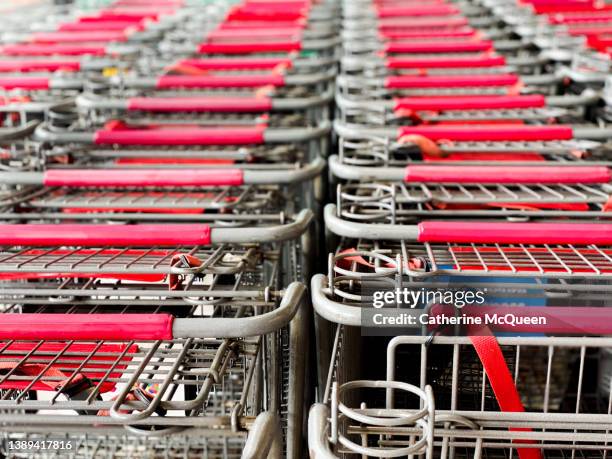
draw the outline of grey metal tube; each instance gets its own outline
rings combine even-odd
[[[7,185],[43,185],[44,179],[44,173],[40,172],[0,172],[0,184]]]
[[[306,289],[304,285],[298,282],[292,282],[285,291],[279,307],[267,313],[257,316],[242,318],[229,318],[175,319],[172,327],[174,339],[185,338],[230,338],[259,336],[274,332],[288,324],[294,317],[303,301]]]
[[[612,138],[612,128],[596,128],[598,127],[588,128],[578,127],[573,129],[573,135],[575,139],[598,140],[608,140]]]
[[[251,170],[247,169],[243,171],[244,184],[287,184],[304,182],[320,175],[325,166],[325,161],[320,157],[316,157],[313,161],[296,170]],[[2,183],[2,174],[0,174],[0,183]]]
[[[310,455],[310,459],[338,459],[329,448],[326,432],[328,418],[330,417],[330,410],[325,404],[317,403],[310,408],[308,419],[308,446]]]
[[[374,180],[395,181],[403,181],[406,172],[406,168],[390,167],[363,167],[344,164],[340,162],[338,155],[332,155],[329,159],[330,172],[337,177],[345,180],[368,181]]]
[[[314,217],[313,212],[309,209],[303,209],[295,216],[293,221],[287,224],[260,228],[211,228],[211,244],[228,243],[251,243],[274,242],[280,242],[296,238],[302,235],[306,230]]]
[[[32,120],[22,126],[16,127],[0,128],[0,141],[11,141],[21,139],[33,133],[41,122],[38,120]]]
[[[318,139],[328,134],[331,129],[330,123],[327,120],[316,127],[300,128],[269,128],[265,130],[263,135],[265,143],[280,143],[301,142]]]
[[[269,412],[263,412],[258,415],[250,429],[245,446],[240,459],[281,459],[282,455],[282,434],[278,417],[276,414]]]
[[[277,99],[272,98],[272,109],[275,111],[289,111],[302,110],[319,107],[327,104],[333,100],[333,90],[331,86],[323,92],[317,95],[309,97],[303,97],[275,98]]]
[[[95,109],[114,110],[127,110],[128,106],[128,102],[127,99],[116,99],[91,95],[92,94],[81,94],[75,98],[75,103],[78,108],[89,110]]]
[[[346,221],[336,215],[336,205],[332,204],[327,204],[324,209],[324,217],[327,228],[334,233],[341,236],[355,238],[366,238],[370,240],[378,240],[383,239],[416,241],[419,234],[418,227],[413,225],[401,225],[369,224]]]
[[[42,142],[57,143],[61,144],[64,143],[83,143],[90,144],[94,143],[95,134],[91,132],[73,132],[69,131],[55,132],[47,129],[45,125],[40,125],[34,130],[34,139]]]
[[[329,299],[325,294],[323,290],[325,288],[326,278],[323,274],[316,274],[311,281],[311,293],[314,310],[321,316],[332,323],[353,326],[361,326],[361,308],[340,303],[335,302]]]

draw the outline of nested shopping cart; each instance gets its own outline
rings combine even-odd
[[[298,243],[290,242],[304,233],[313,215],[305,210],[292,221],[277,225],[255,219],[255,226],[233,227],[197,224],[143,224],[120,228],[107,224],[51,224],[3,225],[4,235],[0,281],[7,295],[3,304],[0,409],[3,414],[4,448],[10,448],[9,441],[40,436],[58,439],[56,428],[61,428],[78,456],[94,457],[104,450],[110,454],[154,457],[194,443],[193,453],[222,457],[278,457],[284,449],[290,457],[299,457],[305,368],[306,329],[303,285],[291,282],[303,275]],[[90,452],[88,442],[93,441],[102,449]]]
[[[309,445],[312,457],[402,457],[406,456],[445,457],[605,457],[609,449],[610,411],[610,338],[609,320],[610,314],[605,304],[610,287],[612,229],[609,224],[511,223],[420,222],[413,233],[388,225],[356,225],[342,227],[328,218],[328,227],[347,238],[329,260],[327,276],[317,274],[312,281],[313,304],[318,314],[333,325],[331,358],[320,358],[323,389],[321,403],[312,407],[309,420]],[[487,289],[487,306],[464,306],[461,310],[433,304],[419,304],[431,317],[442,316],[498,314],[522,318],[547,317],[547,324],[514,326],[490,325],[485,329],[466,328],[463,335],[451,336],[457,327],[422,324],[408,325],[385,331],[395,337],[374,350],[387,353],[387,366],[365,358],[355,337],[361,327],[372,327],[371,314],[386,310],[372,308],[375,291],[454,289]],[[392,300],[392,311],[413,311],[407,306],[396,305]]]

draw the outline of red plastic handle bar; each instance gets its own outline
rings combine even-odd
[[[271,27],[271,21],[264,21],[250,20],[248,21],[233,21],[220,23],[217,27],[218,29],[229,30],[235,30],[233,29],[241,30],[248,28],[252,30],[267,29]],[[305,27],[306,23],[303,17],[299,19],[284,21],[274,21],[274,27]]]
[[[412,126],[400,128],[398,137],[402,137],[406,135],[421,135],[432,140],[471,141],[535,141],[558,140],[569,140],[573,138],[573,131],[571,126],[567,125],[555,125],[545,126],[497,124],[499,125],[472,124],[474,125],[454,125],[446,126],[442,125],[430,126]]]
[[[93,45],[75,45],[53,44],[14,44],[12,45],[8,45],[0,46],[0,54],[9,55],[20,55],[22,56],[49,55],[103,55],[107,52],[105,46]]]
[[[470,243],[499,244],[545,244],[608,245],[612,244],[612,225],[608,224],[539,223],[506,223],[433,221],[426,221],[418,224],[418,241],[434,243]]]
[[[78,18],[78,23],[102,23],[111,21],[112,22],[122,22],[127,26],[133,24],[138,24],[142,23],[146,19],[150,19],[139,14],[138,16],[131,15],[121,14],[106,12],[106,14],[99,13],[95,15],[87,16],[82,16]]]
[[[398,41],[388,43],[385,47],[385,51],[389,53],[451,53],[488,51],[493,49],[493,42],[488,40],[482,41],[461,40],[463,41],[439,40],[441,41],[432,40],[430,41]]]
[[[90,186],[109,187],[154,186],[175,186],[179,187],[192,186],[234,186],[244,184],[243,171],[239,169],[222,169],[162,170],[158,169],[142,170],[70,170],[49,170],[45,172],[43,184],[47,186]]]
[[[506,109],[537,108],[545,106],[545,97],[541,95],[520,95],[518,96],[456,96],[424,97],[413,97],[399,98],[395,100],[395,110],[426,110],[437,111],[460,110]]]
[[[429,4],[431,5],[408,6],[386,7],[379,7],[377,13],[379,18],[399,17],[430,16],[447,16],[460,13],[460,9],[452,5],[444,4]]]
[[[434,58],[406,58],[388,57],[386,60],[386,66],[391,69],[434,68],[461,68],[490,67],[503,66],[506,62],[504,56],[493,56],[480,55],[472,57],[473,56],[464,57],[460,56],[456,57]]]
[[[471,75],[467,74],[465,75],[435,75],[419,76],[405,75],[388,77],[385,82],[385,87],[391,89],[430,88],[446,88],[469,87],[485,87],[512,86],[518,83],[520,80],[518,76],[514,74],[477,74]]]
[[[302,27],[273,27],[266,29],[256,29],[254,30],[249,28],[241,29],[220,29],[214,30],[207,34],[206,38],[210,41],[225,40],[229,39],[234,41],[242,39],[251,40],[278,38],[300,39],[303,29]]]
[[[413,30],[399,31],[385,31],[381,32],[381,36],[385,39],[395,40],[402,39],[419,39],[442,38],[450,38],[473,37],[476,35],[476,30],[469,28],[452,28],[444,30],[427,30],[417,31]]]
[[[266,97],[184,97],[166,98],[143,97],[128,99],[127,110],[139,110],[159,112],[182,112],[186,111],[199,112],[264,112],[272,110],[272,102],[270,98]]]
[[[5,340],[116,340],[120,341],[143,340],[173,340],[172,326],[173,322],[173,316],[168,314],[5,314],[0,324],[0,339]]]
[[[281,12],[276,12],[272,10],[256,9],[258,10],[244,11],[234,11],[227,15],[225,20],[229,22],[236,21],[269,21],[272,23],[279,22],[294,21],[306,18],[306,15],[302,12],[289,11]]]
[[[57,27],[57,31],[62,32],[84,32],[91,31],[89,32],[98,31],[124,31],[129,28],[133,30],[141,30],[144,28],[142,24],[122,21],[112,21],[87,22],[76,22],[62,23]]]
[[[612,12],[604,10],[603,11],[599,11],[576,13],[561,13],[548,16],[549,23],[554,24],[568,24],[593,23],[608,22],[612,20]]]
[[[284,58],[205,58],[203,59],[185,59],[178,62],[177,66],[186,66],[204,70],[238,70],[247,69],[258,70],[273,69],[278,66],[291,66],[292,62],[290,59]]]
[[[378,26],[379,30],[402,30],[411,29],[415,30],[434,29],[446,29],[456,27],[461,27],[469,25],[469,21],[463,17],[450,17],[446,18],[412,18],[390,19],[381,19]]]
[[[105,247],[109,246],[126,247],[132,246],[139,247],[192,245],[210,245],[211,241],[209,225],[201,224],[149,224],[135,225],[119,230],[115,225],[85,224],[1,224],[0,229],[0,245],[9,246],[68,246]]]
[[[612,309],[597,307],[515,307],[486,305],[478,306],[468,306],[461,308],[461,313],[471,317],[480,317],[484,320],[486,316],[491,316],[495,314],[499,317],[504,317],[508,315],[518,318],[526,318],[533,319],[546,318],[546,324],[540,320],[518,321],[514,324],[498,321],[488,325],[491,330],[499,332],[511,332],[593,335],[607,335],[612,334]],[[433,305],[430,311],[430,316],[454,316],[458,310],[451,305]]]
[[[256,88],[264,86],[283,86],[285,81],[283,76],[271,73],[262,75],[258,74],[232,75],[165,75],[158,78],[156,85],[156,89],[183,88]]]
[[[264,127],[253,127],[251,128],[199,128],[177,129],[147,129],[101,130],[96,132],[94,136],[94,143],[101,145],[115,144],[120,145],[231,145],[264,144]]]
[[[484,183],[517,184],[576,184],[609,183],[612,178],[609,168],[602,166],[580,167],[545,166],[445,166],[411,165],[406,167],[404,181],[410,183]]]
[[[81,32],[42,32],[34,33],[31,38],[31,41],[37,43],[72,43],[95,42],[126,41],[127,37],[126,33],[123,31],[89,31]]]
[[[278,42],[246,42],[224,43],[204,43],[199,45],[198,52],[202,54],[239,54],[258,53],[281,52],[286,52],[301,51],[301,43],[298,41],[280,41]]]
[[[58,70],[77,71],[80,69],[80,62],[75,60],[60,60],[42,59],[40,60],[0,60],[0,72],[19,72],[42,71],[49,71],[53,72]]]
[[[612,25],[608,25],[603,27],[601,26],[597,27],[593,26],[568,27],[568,34],[575,36],[581,35],[594,36],[607,35],[612,34]]]
[[[19,89],[32,90],[45,90],[49,89],[49,78],[45,77],[34,77],[24,76],[22,77],[0,77],[0,88],[7,90]]]

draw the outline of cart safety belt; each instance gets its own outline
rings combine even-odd
[[[11,375],[31,377],[37,381],[31,386],[31,390],[51,391],[55,392],[60,391],[64,391],[69,394],[72,389],[82,386],[86,379],[83,375],[77,374],[70,381],[70,377],[59,369],[53,366],[47,368],[48,365],[42,364],[19,364],[19,362],[0,362],[0,382],[5,375],[12,371]],[[0,389],[23,389],[30,385],[32,381],[20,381],[16,382],[4,381],[0,383]],[[54,380],[44,380],[47,378],[54,378]],[[69,386],[65,386],[66,382],[70,382]]]
[[[504,358],[502,351],[496,339],[492,334],[488,327],[484,327],[478,330],[479,336],[471,335],[469,337],[479,357],[492,388],[498,403],[502,412],[524,412],[525,410],[521,400],[512,376]],[[541,450],[533,448],[517,448],[518,455],[520,459],[542,459]],[[532,431],[528,428],[510,428],[509,431]],[[534,443],[529,440],[516,440],[515,443]]]

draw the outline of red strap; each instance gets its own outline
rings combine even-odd
[[[469,337],[479,357],[502,412],[523,412],[525,411],[512,376],[509,370],[500,347],[496,339],[491,333],[489,329],[485,327],[479,331],[487,335],[471,336]],[[517,451],[520,459],[542,459],[540,450],[528,448],[518,448]],[[510,428],[509,431],[531,431],[531,429],[521,428]],[[517,443],[534,443],[531,441],[517,441]]]
[[[5,373],[12,371],[11,376],[27,376],[38,379],[31,388],[34,390],[39,390],[56,391],[60,390],[70,377],[53,365],[45,371],[47,365],[43,364],[21,364],[17,361],[0,361],[0,381]],[[19,381],[18,383],[4,382],[0,383],[0,389],[16,389],[23,386],[27,387],[31,381]],[[71,386],[79,385],[83,380],[82,374],[77,374],[71,381]],[[45,378],[55,378],[52,380],[45,380]]]

